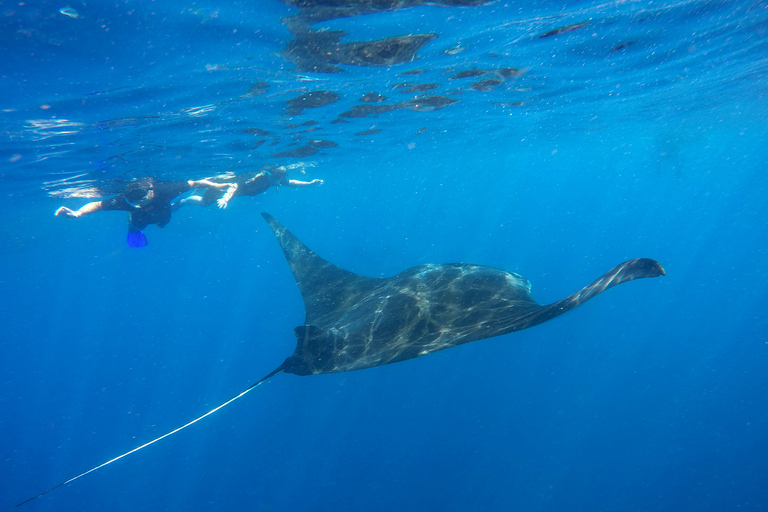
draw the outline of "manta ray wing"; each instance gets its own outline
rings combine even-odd
[[[384,280],[361,276],[340,268],[328,262],[309,249],[272,216],[266,213],[261,213],[274,232],[292,271],[305,304],[305,324],[326,327],[332,326],[342,310],[348,309],[374,290]]]

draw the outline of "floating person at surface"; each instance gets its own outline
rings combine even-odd
[[[164,181],[149,177],[145,177],[138,180],[127,182],[124,189],[114,196],[106,199],[89,203],[76,210],[72,210],[66,207],[61,207],[55,212],[56,216],[75,218],[101,211],[126,211],[130,213],[127,240],[129,247],[142,247],[147,245],[147,239],[141,231],[151,224],[155,224],[162,228],[170,221],[172,210],[171,202],[179,195],[192,189],[205,187],[216,189],[236,188],[232,185],[225,183],[215,183],[206,179],[200,180],[174,181]]]
[[[273,186],[278,190],[278,186],[295,187],[307,187],[323,185],[324,181],[317,178],[309,182],[288,179],[287,170],[284,166],[269,165],[264,167],[258,172],[245,173],[221,180],[225,186],[230,186],[225,193],[221,187],[206,189],[203,195],[192,195],[174,203],[174,209],[187,205],[194,204],[202,206],[208,206],[216,202],[219,208],[225,209],[230,199],[239,196],[255,196],[263,193]]]

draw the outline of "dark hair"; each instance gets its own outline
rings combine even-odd
[[[148,199],[149,192],[153,187],[155,181],[154,178],[149,177],[139,178],[140,179],[130,181],[125,184],[125,189],[122,193],[127,200],[135,205],[137,205]]]
[[[286,168],[282,166],[272,165],[264,170],[271,175],[275,179],[279,181],[286,178],[288,174]]]

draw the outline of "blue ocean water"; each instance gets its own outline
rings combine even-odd
[[[768,295],[768,144],[768,4],[758,1],[469,2],[464,6],[400,2],[401,9],[375,9],[389,2],[325,2],[340,9],[300,8],[273,0],[199,3],[135,1],[62,3],[44,1],[0,3],[0,68],[1,286],[0,508],[13,505],[200,416],[272,371],[294,350],[293,328],[305,321],[301,296],[274,236],[259,214],[267,210],[322,257],[365,276],[387,277],[421,263],[469,262],[505,269],[527,277],[540,304],[558,301],[630,257],[659,259],[669,275],[622,285],[548,324],[393,365],[347,373],[304,377],[278,375],[251,393],[188,429],[24,505],[27,510],[575,510],[765,510],[768,506],[768,321],[764,310]],[[132,250],[125,243],[127,213],[105,212],[75,220],[53,217],[58,206],[81,207],[109,180],[138,178],[189,179],[255,170],[270,162],[291,166],[292,179],[324,179],[322,187],[272,190],[255,198],[235,198],[227,209],[183,207],[165,228],[147,227],[148,247]],[[413,52],[377,64],[369,46],[349,44],[418,34],[434,36]],[[292,113],[288,101],[315,90],[336,93],[338,101]],[[400,106],[356,118],[361,105]],[[372,91],[388,98],[378,104],[360,100]],[[405,84],[434,84],[431,90],[407,92]],[[305,147],[305,157],[277,155]]]

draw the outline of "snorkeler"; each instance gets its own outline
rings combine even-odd
[[[206,179],[202,180],[174,181],[163,181],[148,177],[126,183],[125,190],[110,198],[89,203],[76,210],[72,210],[66,207],[60,207],[54,215],[76,218],[96,212],[117,210],[130,212],[127,240],[129,247],[142,247],[147,245],[147,239],[141,230],[151,224],[155,224],[162,228],[170,221],[172,211],[171,202],[177,196],[192,189],[206,187],[216,189],[235,189],[236,185],[224,183],[215,183]]]
[[[222,189],[223,187],[207,188],[202,195],[192,195],[174,203],[174,210],[184,205],[195,204],[202,206],[208,206],[216,202],[219,208],[225,208],[231,199],[238,196],[255,196],[263,193],[273,186],[278,190],[278,186],[295,187],[303,187],[318,186],[324,184],[323,180],[315,179],[309,182],[288,179],[286,167],[272,165],[263,167],[259,173],[245,173],[221,180],[223,185],[230,187],[225,193]]]

